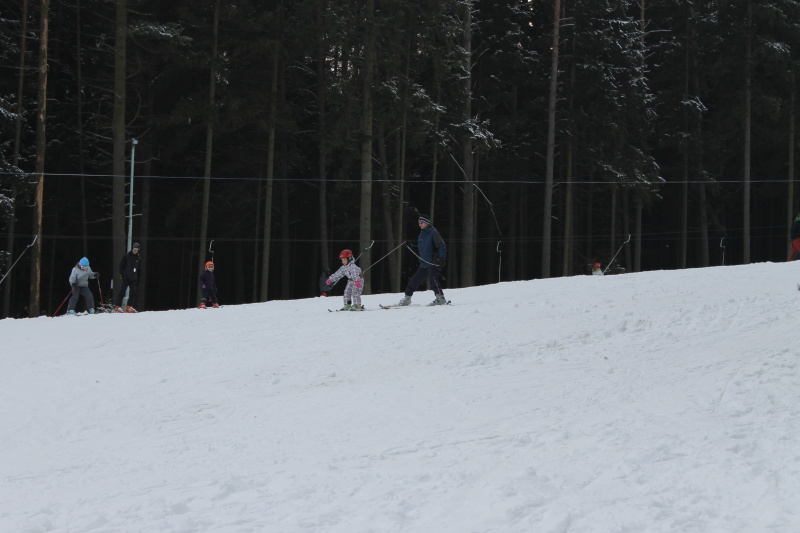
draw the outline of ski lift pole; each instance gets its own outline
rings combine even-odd
[[[721,240],[719,245],[722,250],[722,266],[726,265],[725,264],[725,249],[726,247],[723,243],[725,239],[724,235]]]
[[[497,244],[496,250],[499,256],[498,273],[498,283],[500,283],[502,279],[501,273],[502,265],[502,254],[500,248],[501,242],[503,241],[498,241]]]
[[[16,265],[28,249],[30,249],[35,243],[39,235],[35,235],[31,244],[27,245],[26,249],[22,251],[18,257],[7,271],[0,280],[0,286],[8,275]]]
[[[213,264],[214,260],[214,256],[213,245],[214,240],[211,240],[209,244],[209,246],[208,250],[211,255],[211,261]]]
[[[603,271],[604,274],[615,260],[617,256],[625,245],[629,242],[631,238],[631,234],[630,233],[626,241],[622,243],[622,244],[612,259]]]

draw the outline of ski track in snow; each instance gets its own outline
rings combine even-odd
[[[4,349],[0,357],[0,443],[5,453],[0,472],[0,531],[21,532],[408,532],[591,533],[800,531],[800,425],[798,349],[789,344],[796,327],[798,264],[768,264],[598,277],[590,276],[508,283],[445,292],[456,305],[380,311],[379,302],[396,302],[401,295],[363,296],[368,313],[327,313],[336,297],[226,307],[212,312],[196,309],[57,320],[0,320]],[[427,303],[430,291],[414,296]]]

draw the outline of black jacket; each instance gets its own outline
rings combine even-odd
[[[124,280],[133,281],[138,281],[142,275],[141,266],[141,259],[140,255],[129,251],[122,259],[119,266],[119,272]]]
[[[793,222],[791,226],[790,234],[791,236],[791,240],[794,240],[800,238],[800,216],[793,221]]]

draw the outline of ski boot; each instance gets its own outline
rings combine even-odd
[[[355,304],[351,306],[350,311],[364,311],[365,309],[363,305]]]
[[[76,315],[76,312],[73,310],[68,310],[66,314],[72,316]]]
[[[220,306],[219,307],[218,303],[214,302],[216,303],[213,303],[212,307],[215,308],[219,308]]]
[[[198,307],[200,309],[206,309],[206,305],[205,302],[201,302]]]
[[[89,308],[88,311],[89,314],[93,314],[95,313],[95,309],[93,308]]]
[[[405,295],[400,301],[397,305],[400,306],[406,306],[410,305],[411,301],[411,296],[407,295]]]
[[[431,306],[442,305],[446,305],[448,302],[443,295],[444,294],[437,294],[435,300],[429,304],[427,305]]]
[[[351,310],[352,306],[352,305],[348,303],[349,304],[345,304],[340,310],[341,311],[347,311]]]

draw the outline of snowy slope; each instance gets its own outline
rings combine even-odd
[[[400,295],[365,296],[366,313],[328,313],[341,305],[341,298],[313,299],[196,310],[0,321],[0,532],[335,532],[339,533],[586,532],[800,532],[800,375],[797,344],[800,262],[517,282],[445,292],[455,306],[379,310],[378,304],[396,303]],[[414,303],[429,303],[432,292],[415,294]]]

